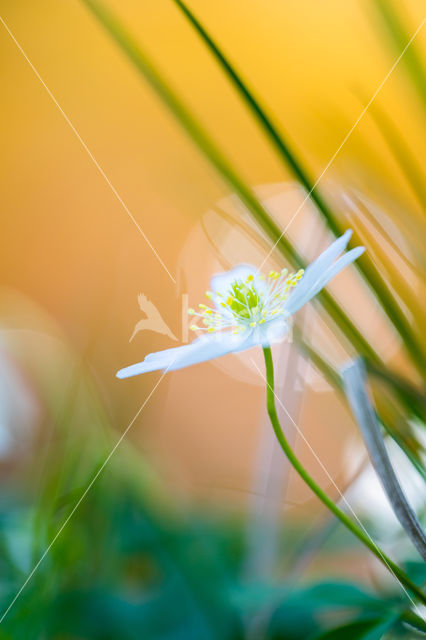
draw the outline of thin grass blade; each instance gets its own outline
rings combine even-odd
[[[400,51],[404,48],[412,35],[403,22],[401,16],[392,0],[375,0],[374,4],[391,46],[395,52]],[[402,60],[403,65],[414,89],[416,92],[423,107],[426,107],[426,70],[422,59],[415,46],[411,45],[407,50],[405,55]]]
[[[422,209],[426,214],[426,177],[421,166],[405,141],[398,128],[385,111],[376,104],[370,106],[370,115],[373,120],[385,139],[391,152],[410,186]]]
[[[426,482],[426,470],[419,454],[417,441],[404,435],[395,425],[397,421],[397,414],[388,407],[386,414],[381,410],[376,416],[387,433],[405,454],[424,481]],[[321,355],[314,347],[304,340],[299,329],[296,325],[293,330],[293,335],[297,346],[301,351],[312,363],[324,377],[325,380],[341,395],[346,398],[341,376]],[[395,386],[398,382],[394,380]],[[410,395],[413,393],[410,388]]]
[[[366,389],[366,374],[365,367],[362,361],[358,359],[351,362],[341,371],[346,395],[362,434],[373,465],[396,516],[407,534],[424,560],[426,560],[426,536],[414,511],[409,504],[399,483],[386,450],[380,429]]]

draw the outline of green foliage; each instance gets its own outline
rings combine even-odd
[[[313,640],[341,640],[344,638],[347,640],[380,640],[393,625],[396,619],[392,616],[386,619],[359,620],[351,623],[340,626],[319,635],[315,636]]]
[[[347,582],[323,582],[302,587],[283,581],[269,584],[244,581],[245,551],[243,524],[188,514],[176,516],[174,511],[158,513],[147,502],[136,488],[120,471],[120,466],[126,465],[126,456],[120,453],[115,465],[100,479],[62,533],[0,626],[5,639],[44,638],[54,639],[73,638],[96,640],[171,639],[237,640],[245,637],[246,630],[260,609],[267,611],[266,639],[299,640],[310,638],[379,638],[378,633],[397,623],[408,604],[401,595],[372,593]],[[31,527],[25,540],[13,541],[16,529],[10,529],[13,517],[3,506],[0,537],[2,553],[2,609],[6,608],[24,581],[30,566],[17,563],[31,549]],[[23,505],[14,509],[14,516],[31,522],[31,511]],[[334,630],[333,619],[340,619],[340,625]],[[339,629],[349,634],[338,636]],[[377,635],[354,635],[369,632]],[[330,635],[319,635],[331,629]]]
[[[397,619],[410,612],[409,603],[400,589],[393,593],[373,593],[349,583],[331,581],[303,586],[287,580],[285,572],[277,579],[267,581],[247,580],[245,570],[247,565],[246,522],[178,510],[147,462],[124,441],[88,493],[84,493],[118,436],[114,435],[89,377],[80,369],[77,375],[85,382],[77,395],[72,385],[64,404],[69,408],[54,427],[55,435],[41,444],[28,471],[28,487],[38,471],[37,491],[28,502],[28,489],[21,494],[4,492],[0,512],[0,611],[6,611],[23,585],[22,590],[0,625],[0,640],[24,640],[31,638],[54,640],[130,640],[142,638],[153,640],[243,640],[260,612],[265,612],[264,636],[266,640],[300,640],[312,637],[333,627],[336,615],[340,624],[376,619]],[[283,565],[295,563],[305,550],[286,543],[288,558],[283,557]],[[91,420],[90,438],[81,417],[82,407]],[[411,564],[409,572],[421,579],[419,565]],[[33,567],[38,568],[25,585]],[[294,531],[294,538],[300,539],[300,532]],[[412,613],[411,625],[418,622]],[[49,553],[44,552],[53,540]]]

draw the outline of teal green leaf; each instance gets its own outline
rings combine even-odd
[[[319,635],[315,636],[312,640],[380,640],[388,630],[393,627],[398,618],[396,614],[384,619],[360,620],[341,626],[335,628]]]

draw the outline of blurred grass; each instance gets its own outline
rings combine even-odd
[[[249,637],[247,632],[260,609],[268,611],[263,637],[267,640],[303,640],[324,633],[337,626],[380,620],[399,630],[401,639],[410,637],[402,621],[411,616],[413,625],[421,625],[401,591],[371,590],[347,582],[327,580],[323,582],[297,584],[297,573],[287,582],[278,567],[276,579],[267,582],[243,579],[247,551],[244,518],[212,516],[198,509],[196,513],[178,506],[158,480],[147,462],[124,441],[104,472],[93,486],[0,626],[0,639],[5,640],[23,640],[27,638],[114,640],[135,640],[143,637],[152,640],[237,640]],[[3,611],[7,608],[31,569],[70,514],[76,502],[117,439],[92,379],[85,368],[78,370],[79,393],[72,382],[64,401],[65,409],[54,423],[54,436],[40,444],[44,456],[35,455],[27,475],[38,474],[37,490],[43,498],[34,501],[23,493],[0,505],[0,566],[2,573],[0,598]],[[287,527],[282,533],[283,556],[279,566],[294,565],[305,553],[306,545],[300,545],[301,534],[306,532],[303,523],[295,528]],[[352,539],[341,538],[338,525],[333,534],[333,554],[338,540],[342,557],[354,552]],[[408,569],[414,580],[423,580],[418,562]],[[81,421],[81,409],[88,415]]]
[[[417,199],[422,211],[426,212],[426,199],[425,176],[421,166],[404,139],[403,134],[400,130],[382,108],[378,104],[374,103],[369,107],[369,114],[373,119],[386,141],[394,157]]]
[[[395,406],[395,402],[388,398],[385,390],[378,388],[373,379],[372,386],[377,395],[378,401],[378,409],[377,416],[385,431],[398,445],[406,455],[420,475],[426,482],[426,471],[423,460],[425,448],[417,439],[411,426],[401,418],[401,411]],[[342,382],[340,375],[307,341],[303,339],[302,334],[296,325],[293,331],[295,342],[299,349],[314,365],[321,373],[330,385],[336,389],[342,398],[345,398]],[[370,370],[380,379],[384,379],[383,369],[371,365]],[[412,396],[413,391],[411,387],[406,388],[406,392]],[[424,399],[421,395],[419,400],[423,403]],[[405,386],[405,382],[401,381],[401,386]]]
[[[406,16],[402,17],[402,13],[393,0],[375,0],[371,4],[376,11],[381,25],[391,47],[395,54],[397,54],[402,51],[409,41],[412,35],[405,24]],[[417,51],[416,47],[409,47],[401,60],[402,66],[406,71],[411,86],[416,93],[423,108],[426,107],[426,71],[424,61]],[[424,18],[422,24],[424,24],[426,18]]]

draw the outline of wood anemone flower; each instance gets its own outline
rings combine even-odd
[[[234,352],[242,351],[257,346],[266,346],[284,339],[291,325],[291,316],[318,293],[331,279],[363,253],[364,247],[358,247],[340,256],[346,247],[352,232],[348,230],[325,250],[305,271],[289,274],[285,268],[282,272],[271,271],[266,277],[253,266],[242,264],[227,272],[213,276],[210,291],[205,292],[210,304],[199,304],[199,310],[189,309],[188,313],[196,319],[191,329],[203,334],[190,344],[150,354],[141,362],[121,369],[117,374],[118,379],[156,370],[176,370],[219,357]]]

